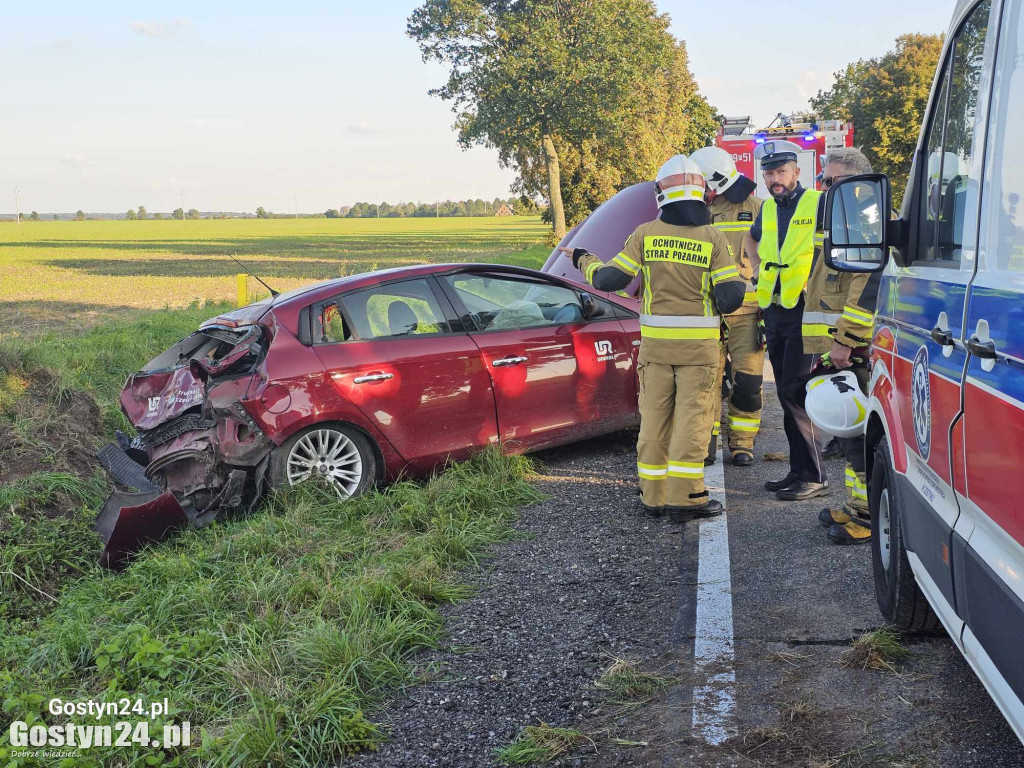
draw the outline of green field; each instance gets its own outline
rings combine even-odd
[[[322,766],[377,746],[388,734],[378,723],[383,703],[426,674],[414,664],[417,651],[438,645],[445,632],[439,607],[469,594],[460,570],[487,557],[490,545],[510,537],[517,507],[538,498],[529,460],[487,452],[424,483],[402,482],[341,503],[329,490],[306,486],[271,495],[249,515],[229,515],[202,531],[191,529],[141,553],[123,574],[109,574],[96,565],[101,544],[91,527],[109,487],[92,454],[118,427],[127,428],[116,399],[126,376],[209,317],[230,307],[236,293],[234,253],[280,290],[331,277],[399,264],[481,261],[540,266],[549,252],[539,219],[266,220],[40,223],[0,225],[0,712],[31,724],[56,722],[44,705],[54,695],[68,701],[133,697],[171,700],[170,720],[192,723],[195,741],[189,749],[94,749],[59,764],[77,768],[120,766]],[[7,728],[0,730],[0,765],[34,766],[55,763],[13,757]]]
[[[184,307],[199,300],[235,300],[238,267],[229,256],[240,259],[279,291],[338,276],[405,264],[480,261],[540,267],[551,250],[544,244],[549,228],[537,217],[481,218],[315,219],[144,221],[30,222],[0,225],[0,336],[56,329],[71,330],[91,326],[103,319],[135,316],[138,310]],[[250,280],[250,289],[256,294],[260,286]]]

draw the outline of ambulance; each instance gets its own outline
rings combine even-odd
[[[947,34],[917,146],[900,213],[892,218],[890,180],[878,174],[843,179],[828,191],[825,210],[826,258],[840,272],[877,271],[882,273],[873,343],[867,426],[868,495],[873,519],[872,557],[877,602],[885,619],[904,631],[928,631],[942,625],[976,673],[1020,739],[1024,739],[1024,473],[1024,201],[1024,143],[1014,127],[1024,125],[1024,2],[1017,0],[959,0]]]

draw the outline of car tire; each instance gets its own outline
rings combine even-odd
[[[901,631],[914,633],[935,631],[939,625],[938,619],[917,583],[912,571],[903,540],[902,526],[903,510],[902,501],[887,439],[883,438],[876,450],[869,486],[869,500],[872,533],[871,546],[876,598],[880,610],[885,620]]]
[[[376,454],[370,441],[360,430],[345,424],[330,423],[314,425],[299,431],[271,452],[268,475],[271,488],[280,488],[293,486],[319,474],[329,479],[342,499],[360,495],[374,484],[377,472]]]

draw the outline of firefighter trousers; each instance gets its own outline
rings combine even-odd
[[[859,435],[852,438],[838,438],[847,460],[845,471],[846,501],[845,505],[847,513],[865,519],[870,517],[866,487],[866,448],[864,435]],[[862,392],[866,393],[870,373],[866,364],[850,368],[856,376]]]
[[[637,448],[639,477],[643,503],[650,507],[671,506],[697,506],[707,502],[708,494],[704,486],[704,459],[716,407],[720,402],[715,365],[672,365],[646,362],[637,365],[640,388],[639,406],[641,423]]]
[[[728,333],[726,342],[722,345],[718,380],[724,375],[727,354],[731,362],[730,380],[732,385],[728,406],[729,450],[734,453],[738,451],[752,454],[756,437],[760,427],[762,404],[762,387],[765,353],[760,344],[758,313],[750,313],[727,318]],[[716,429],[721,414],[716,414]],[[718,436],[715,430],[712,437]]]

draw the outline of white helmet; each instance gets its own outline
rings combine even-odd
[[[929,187],[940,183],[940,173],[941,175],[941,183],[944,189],[956,176],[961,175],[962,162],[958,155],[952,152],[946,152],[942,154],[935,150],[929,155],[928,166],[928,175]]]
[[[721,194],[731,187],[740,177],[731,153],[719,147],[704,147],[693,152],[690,158],[700,169],[709,189],[717,194]]]
[[[812,423],[824,432],[843,438],[849,438],[863,434],[866,426],[867,406],[866,400],[854,373],[850,370],[814,377],[807,382],[806,390],[805,410]]]
[[[672,157],[659,169],[656,180],[656,196],[658,207],[661,208],[670,203],[688,201],[703,201],[705,181],[697,164],[684,155],[680,154]]]

